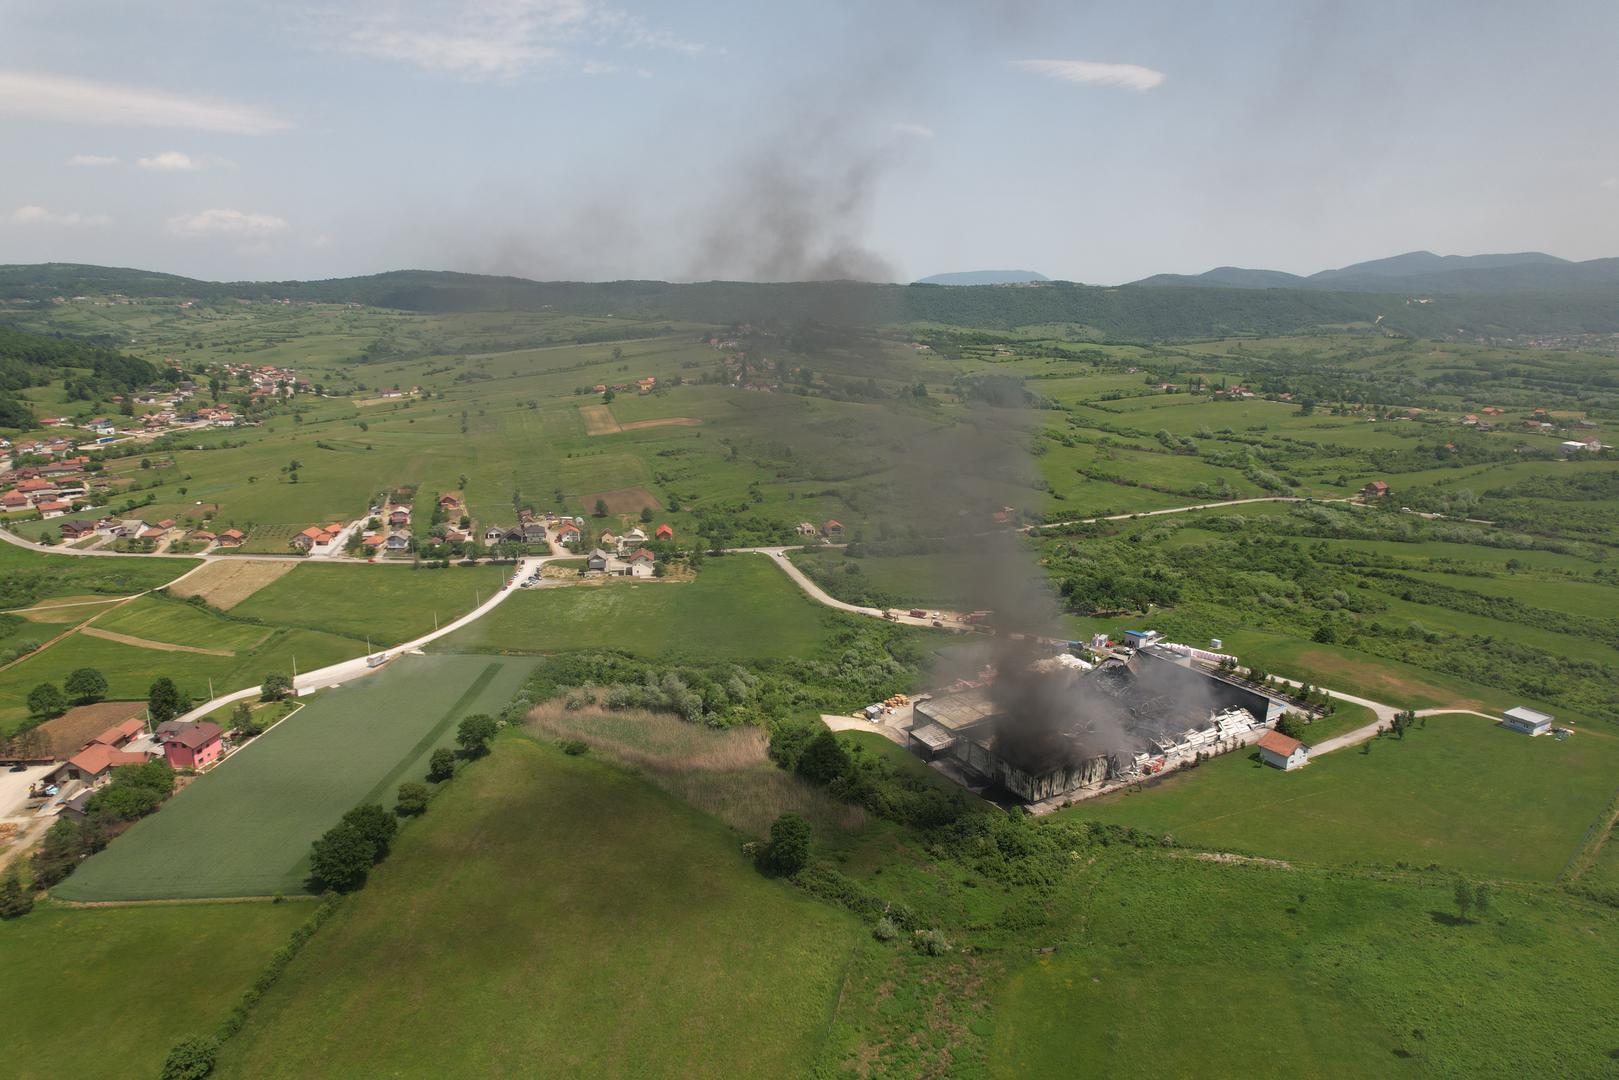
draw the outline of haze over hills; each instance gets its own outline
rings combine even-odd
[[[919,322],[962,327],[1071,326],[1073,335],[1104,341],[1182,340],[1245,334],[1280,334],[1323,328],[1356,328],[1423,337],[1502,340],[1531,335],[1610,334],[1619,332],[1619,271],[1607,281],[1589,264],[1554,264],[1540,269],[1586,272],[1590,283],[1558,289],[1429,290],[1416,283],[1433,274],[1357,274],[1339,282],[1299,278],[1282,287],[1264,285],[1266,272],[1234,269],[1186,279],[1176,288],[1154,287],[1152,281],[1113,288],[1049,280],[1012,288],[992,284],[949,287],[833,281],[766,283],[723,281],[679,283],[643,280],[603,282],[544,281],[443,271],[405,270],[319,281],[213,282],[142,270],[62,263],[0,265],[0,313],[81,295],[205,301],[268,300],[345,303],[419,312],[551,310],[571,314],[610,314],[711,323],[758,322],[893,326]],[[1455,271],[1467,274],[1519,274],[1527,268],[1522,264]],[[1410,303],[1411,296],[1431,292],[1442,298],[1432,303]]]
[[[956,286],[1018,284],[1050,281],[1048,277],[1042,273],[1022,270],[981,270],[974,271],[943,273],[919,279],[913,284]]]
[[[1327,289],[1339,291],[1453,294],[1476,293],[1537,292],[1590,289],[1619,285],[1619,258],[1604,258],[1575,262],[1540,252],[1440,256],[1428,251],[1416,251],[1303,276],[1280,271],[1222,266],[1198,275],[1157,274],[1129,284],[1153,287],[1208,286],[1243,289]]]

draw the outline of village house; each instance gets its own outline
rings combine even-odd
[[[94,523],[84,519],[75,519],[62,522],[58,525],[63,541],[76,541],[95,534],[96,530]]]
[[[795,528],[795,532],[799,535],[809,537],[816,536],[819,531],[813,522],[804,521],[799,523]]]
[[[401,553],[409,550],[411,540],[409,532],[396,532],[389,535],[384,542],[384,549],[391,553]]]
[[[1389,486],[1385,481],[1375,480],[1366,484],[1362,489],[1360,494],[1365,498],[1379,498],[1386,497],[1389,493]]]
[[[387,524],[392,527],[401,527],[409,524],[411,516],[409,508],[403,507],[395,507],[390,510],[387,519]]]
[[[386,538],[380,534],[376,533],[368,533],[361,538],[361,545],[362,549],[369,554],[374,554],[382,548],[385,543]]]
[[[581,529],[570,521],[564,523],[557,528],[555,535],[557,542],[570,547],[578,546],[582,535]]]
[[[831,519],[824,523],[821,530],[823,535],[830,540],[841,540],[844,534],[844,527],[841,522]]]
[[[246,540],[246,536],[242,531],[232,528],[218,534],[217,540],[219,547],[238,547]]]
[[[223,751],[222,731],[217,724],[207,721],[188,722],[170,721],[157,727],[156,738],[162,746],[167,763],[174,769],[201,769],[217,761]]]
[[[495,525],[490,525],[486,529],[483,535],[483,543],[492,545],[504,542],[508,530],[506,527]]]
[[[655,576],[656,570],[656,560],[654,554],[646,548],[640,548],[629,559],[627,572],[629,576],[640,578],[647,578]]]
[[[37,503],[36,508],[39,512],[42,519],[50,519],[63,516],[72,509],[71,505],[65,502],[52,500]]]
[[[670,525],[666,524],[660,524],[656,527],[654,535],[656,539],[661,541],[674,539],[674,531]]]

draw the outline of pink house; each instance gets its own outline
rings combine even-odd
[[[168,765],[176,769],[201,769],[217,760],[223,750],[222,733],[218,725],[208,721],[192,722],[169,721],[159,726],[156,735],[163,748]]]

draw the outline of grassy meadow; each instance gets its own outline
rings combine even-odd
[[[1619,770],[1619,737],[1599,727],[1563,740],[1524,737],[1474,715],[1444,715],[1426,718],[1403,739],[1386,738],[1325,755],[1292,773],[1282,773],[1241,754],[1231,754],[1139,790],[1095,798],[1058,813],[1067,817],[1130,825],[1212,848],[1325,864],[1429,865],[1487,877],[1551,882],[1578,847],[1586,829],[1611,799]]]
[[[312,1071],[400,1076],[576,1075],[705,1076],[801,1074],[821,1041],[849,956],[866,936],[854,919],[757,874],[740,859],[728,830],[620,770],[509,735],[437,796],[423,819],[407,828],[366,889],[343,907],[260,1005],[249,1028],[225,1047],[218,1076],[302,1076]],[[381,1024],[392,1033],[386,1040],[352,1038]]]
[[[614,579],[601,584],[521,590],[487,616],[431,645],[444,652],[478,651],[515,654],[605,648],[624,650],[642,656],[698,656],[708,658],[763,658],[801,655],[813,651],[823,638],[828,615],[825,608],[808,599],[792,581],[763,555],[735,555],[705,560],[694,581]]]
[[[58,905],[42,906],[23,919],[0,923],[0,1013],[6,1017],[5,1074],[18,1080],[42,1080],[63,1076],[156,1076],[172,1044],[220,1022],[294,928],[310,916],[314,905],[253,903],[74,908]],[[91,1036],[92,1017],[124,1016],[130,1007],[131,988],[153,984],[162,983],[162,1007],[148,1010],[137,1023],[117,1024],[115,1030]]]

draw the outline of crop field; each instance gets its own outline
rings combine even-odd
[[[295,928],[312,914],[312,903],[166,905],[74,909],[56,905],[42,906],[25,918],[0,924],[0,1013],[6,1017],[5,1074],[17,1080],[44,1080],[65,1076],[157,1076],[173,1043],[217,1025]],[[115,1030],[89,1037],[93,1017],[118,1017],[128,1013],[132,986],[147,985],[156,977],[162,981],[162,1007],[146,1011],[137,1023],[117,1024]]]
[[[511,575],[511,566],[485,566],[414,570],[409,567],[334,563],[301,563],[294,570],[259,589],[231,611],[235,616],[341,635],[363,642],[368,637],[374,647],[389,647],[432,631],[436,623],[446,623],[474,608],[479,598],[486,599]]]
[[[592,436],[616,433],[622,430],[618,422],[614,417],[610,407],[602,404],[579,405],[579,414],[585,426],[586,434]]]
[[[809,599],[762,555],[740,555],[706,559],[694,582],[616,579],[600,584],[522,590],[483,618],[428,647],[447,652],[537,653],[575,649],[617,648],[644,656],[687,655],[709,658],[762,658],[803,655],[815,649],[823,637],[827,610]]]
[[[1320,863],[1429,866],[1493,877],[1551,881],[1573,855],[1588,827],[1612,797],[1619,772],[1619,737],[1604,729],[1583,730],[1563,742],[1517,735],[1476,716],[1446,715],[1429,718],[1402,740],[1387,738],[1320,757],[1299,771],[1284,774],[1237,753],[1139,791],[1093,799],[1058,813],[1077,818],[1127,824],[1212,848]]]
[[[169,587],[170,594],[183,598],[200,595],[210,606],[223,610],[230,610],[257,591],[295,569],[298,564],[291,561],[242,560],[234,562],[215,560],[207,563],[199,570]]]
[[[121,900],[261,896],[303,891],[309,843],[353,806],[369,800],[391,805],[398,782],[421,778],[432,749],[452,742],[456,723],[467,714],[495,712],[509,701],[526,673],[526,664],[487,657],[405,656],[375,675],[324,692],[215,770],[204,775],[79,868],[54,892],[70,900]]]
[[[306,1076],[312,1072],[447,1077],[501,1074],[681,1076],[794,1075],[815,1055],[850,954],[867,935],[856,920],[785,885],[762,878],[737,855],[734,838],[723,826],[611,766],[508,735],[435,798],[423,820],[406,827],[389,859],[321,932],[319,947],[303,951],[221,1058],[221,1076]],[[380,1024],[392,1033],[385,1041],[345,1037]]]

